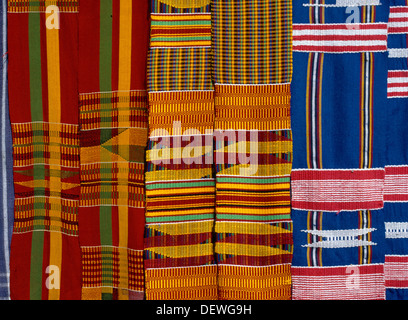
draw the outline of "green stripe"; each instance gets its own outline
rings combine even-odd
[[[204,181],[202,182],[192,182],[174,183],[170,183],[164,184],[160,183],[154,184],[146,184],[146,190],[165,189],[183,188],[196,187],[215,186],[215,182],[213,181]]]
[[[43,278],[42,280],[43,256],[44,232],[40,231],[32,232],[31,256],[30,275],[30,300],[42,300],[42,296]]]
[[[100,62],[100,92],[110,92],[112,87],[111,81],[112,73],[112,7],[112,0],[100,0]]]
[[[30,13],[28,19],[29,55],[30,91],[30,101],[31,121],[43,121],[42,85],[41,70],[41,33],[40,28],[41,24],[40,17],[40,13]],[[40,231],[32,232],[31,247],[30,272],[30,300],[42,300],[42,289],[44,284],[42,276],[43,272],[43,258],[44,232]],[[34,190],[37,191],[37,187],[35,181],[43,181],[45,176],[45,170],[43,166],[34,166],[33,172],[34,186]],[[41,129],[39,133],[43,138],[43,133]],[[35,212],[39,211],[35,208]]]
[[[112,92],[112,27],[113,19],[112,21],[113,7],[112,0],[100,0],[100,79],[100,92]],[[101,246],[105,245],[109,246],[112,245],[112,210],[110,206],[100,206],[99,210],[100,216],[100,236]],[[100,140],[101,144],[106,141],[106,137],[102,134],[100,134]],[[112,281],[108,281],[107,286],[112,285]],[[101,191],[100,196],[103,200],[104,196]],[[110,193],[105,196],[110,198]],[[107,107],[112,104],[107,103]],[[112,178],[112,172],[109,177]],[[105,260],[106,256],[101,258]],[[111,119],[109,119],[110,123]]]
[[[109,206],[100,206],[99,211],[100,209],[100,238],[102,247],[104,245],[108,246],[112,245],[112,218],[111,207]]]
[[[224,214],[217,214],[217,219],[224,220],[224,219],[229,220],[249,220],[262,221],[275,220],[286,219],[290,219],[290,214],[278,215],[267,215],[263,216],[255,215],[244,215]]]
[[[286,183],[290,182],[290,177],[275,178],[261,179],[252,179],[236,177],[226,177],[224,178],[217,178],[217,182],[226,183],[238,183],[259,184],[265,184],[282,183]]]
[[[178,216],[158,217],[146,217],[146,221],[149,223],[156,222],[175,222],[184,221],[201,220],[214,219],[214,215],[212,214],[207,214],[203,215],[188,215]]]
[[[31,13],[29,16],[29,45],[30,89],[31,117],[33,122],[36,121],[43,121],[42,96],[41,61],[41,50],[40,13]]]

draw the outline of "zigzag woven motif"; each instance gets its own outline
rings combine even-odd
[[[151,26],[151,38],[148,68],[149,112],[149,139],[146,157],[146,223],[145,240],[146,296],[147,300],[189,299],[208,300],[217,298],[217,269],[215,265],[212,238],[214,223],[215,187],[212,157],[213,149],[214,95],[211,77],[211,17],[209,1],[166,1],[152,1]]]
[[[140,300],[144,298],[143,239],[144,230],[145,198],[144,178],[148,123],[147,106],[148,101],[145,77],[148,43],[148,5],[135,0],[108,1],[104,0],[92,0],[81,3],[80,24],[80,48],[79,95],[81,163],[81,195],[79,212],[80,240],[82,259],[82,300]]]

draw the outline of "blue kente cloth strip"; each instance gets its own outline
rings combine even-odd
[[[385,174],[387,133],[387,29],[389,10],[389,1],[364,1],[372,5],[360,5],[362,1],[310,0],[293,1],[293,60],[292,101],[291,110],[294,150],[292,181],[292,214],[294,233],[294,257],[292,263],[293,299],[385,299],[384,273],[385,243],[383,191]],[[349,286],[351,273],[359,276],[358,288]]]

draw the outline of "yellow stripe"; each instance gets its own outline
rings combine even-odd
[[[171,258],[197,257],[202,256],[209,255],[213,255],[213,243],[208,243],[206,244],[187,245],[179,246],[159,247],[149,248],[148,250],[151,252],[166,256],[166,257]]]
[[[46,28],[47,59],[48,81],[48,114],[49,122],[56,123],[61,123],[61,98],[60,67],[59,29],[50,29]],[[49,264],[58,267],[60,272],[60,278],[63,271],[61,268],[62,258],[62,234],[58,232],[50,232],[50,257]],[[51,176],[49,182],[50,191],[58,190],[62,190],[61,178],[58,176]],[[51,300],[60,300],[60,289],[50,289],[48,298]],[[61,161],[58,152],[53,156],[57,159],[56,163]],[[49,14],[45,17],[48,18]]]
[[[131,88],[131,67],[132,37],[132,0],[120,0],[119,49],[119,64],[118,87],[118,91],[129,91]],[[119,238],[119,247],[127,248],[128,244],[128,206],[120,206],[118,210]],[[124,288],[128,288],[128,255],[126,249],[119,257],[119,287]],[[130,135],[120,135],[117,142],[119,146],[119,154],[121,154],[124,159],[129,159],[129,155]],[[119,298],[121,300],[127,300],[129,295],[120,293]],[[124,108],[129,107],[127,102],[122,102]],[[128,118],[125,122],[129,123],[129,115],[124,115]]]
[[[166,216],[178,216],[183,215],[204,214],[213,214],[214,212],[214,208],[209,208],[207,209],[199,209],[183,210],[179,211],[175,210],[168,211],[162,210],[164,211],[153,212],[147,211],[146,214],[147,217]],[[155,208],[151,206],[148,208],[152,210],[157,209],[161,209],[162,207]]]
[[[234,208],[234,213],[232,214],[240,214],[244,215],[248,214],[255,215],[268,215],[285,214],[290,213],[290,208],[272,208],[274,209],[268,208]],[[231,208],[217,208],[217,213],[226,214],[231,214]]]
[[[217,191],[219,192],[225,190],[237,189],[238,190],[262,190],[269,189],[267,190],[282,189],[289,189],[290,187],[290,183],[267,184],[247,184],[245,183],[239,184],[230,183],[226,184],[222,183],[217,183]]]
[[[266,224],[262,223],[247,223],[225,222],[219,222],[215,224],[215,233],[223,233],[246,234],[267,235],[274,234],[287,233],[291,233],[292,231],[273,225]]]
[[[132,0],[121,0],[120,3],[120,19],[119,34],[119,78],[118,91],[130,91],[131,75],[131,60],[132,38]]]
[[[168,235],[178,235],[195,234],[199,234],[208,232],[212,232],[213,227],[214,223],[213,221],[205,221],[201,222],[182,223],[172,224],[149,225],[149,230],[155,230],[159,231]]]
[[[218,254],[225,254],[242,255],[260,257],[271,256],[292,253],[289,251],[280,249],[267,246],[257,245],[248,245],[232,243],[227,243],[217,242],[215,245],[215,252]]]
[[[146,194],[148,197],[168,195],[189,194],[194,194],[198,193],[199,194],[204,192],[209,193],[214,193],[216,187],[212,186],[211,187],[207,187],[187,188],[182,188],[166,189],[162,189],[148,190],[147,189]],[[197,196],[195,196],[190,197],[193,198],[197,198]],[[201,198],[201,196],[198,196],[199,197]]]

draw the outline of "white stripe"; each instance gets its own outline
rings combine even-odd
[[[324,46],[329,47],[351,47],[364,46],[370,48],[368,47],[381,46],[386,46],[387,42],[386,40],[375,40],[359,41],[349,40],[351,41],[337,40],[295,40],[293,41],[293,45],[294,47],[301,46],[313,46],[320,47]]]
[[[368,105],[369,99],[368,93],[369,83],[369,60],[370,54],[366,52],[366,65],[365,86],[365,111],[364,109],[365,117],[365,125],[364,130],[365,134],[364,161],[364,168],[368,168],[368,147],[369,133],[368,135],[369,129],[368,130],[369,120],[369,113],[369,109]],[[366,11],[370,12],[370,9]]]
[[[396,92],[407,92],[408,90],[408,86],[402,86],[400,87],[389,87],[387,88],[387,92],[391,93]]]
[[[313,70],[312,91],[312,154],[313,168],[317,168],[316,149],[316,118],[315,120],[316,114],[316,93],[317,71],[317,64],[318,54],[314,55]]]
[[[388,49],[389,58],[408,58],[408,49],[401,49],[397,48],[399,49]]]
[[[312,36],[316,35],[323,36],[337,36],[335,35],[344,36],[365,36],[374,35],[383,36],[387,35],[387,28],[369,29],[357,29],[358,25],[354,24],[350,24],[350,29],[296,29],[296,25],[294,25],[293,32],[293,36]]]
[[[387,82],[390,83],[408,83],[408,77],[391,77],[393,76],[389,77],[388,78]]]
[[[386,238],[395,239],[399,239],[408,238],[408,222],[385,222],[385,236]]]
[[[3,239],[5,264],[6,266],[6,272],[8,275],[10,271],[9,268],[9,240],[8,227],[9,223],[8,214],[9,216],[8,208],[7,193],[8,195],[7,182],[8,179],[7,174],[6,151],[6,133],[5,129],[6,123],[6,101],[7,69],[7,59],[3,64],[3,68],[2,99],[1,103],[2,105],[2,133],[1,131],[2,139],[2,155],[3,193],[3,229],[4,235]],[[3,19],[3,31],[2,35],[3,53],[7,53],[7,23],[6,25],[7,17],[7,5],[6,1],[2,1]],[[8,294],[10,295],[9,289],[7,284]]]

